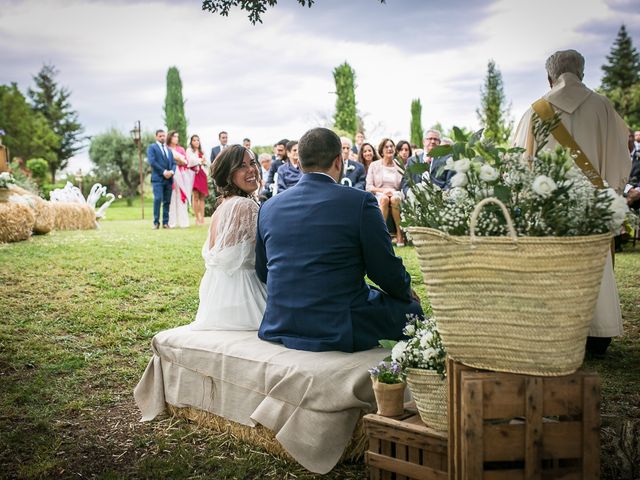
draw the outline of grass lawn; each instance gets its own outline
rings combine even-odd
[[[198,306],[198,286],[203,270],[200,249],[206,235],[206,227],[153,231],[150,208],[145,214],[145,221],[124,219],[140,218],[139,202],[128,208],[124,202],[113,204],[99,230],[84,232],[56,232],[21,243],[0,245],[0,465],[0,477],[189,478],[252,479],[318,478],[295,464],[280,460],[229,436],[212,433],[177,419],[167,418],[142,424],[131,394],[150,357],[150,339],[157,331],[191,322]],[[602,436],[609,442],[603,452],[604,478],[615,478],[617,458],[612,447],[618,420],[640,417],[640,247],[617,256],[616,267],[626,324],[626,335],[614,342],[607,360],[587,363],[603,376],[603,415],[612,420]],[[408,247],[399,250],[423,299],[427,300],[414,252]],[[362,464],[341,465],[323,479],[365,478],[365,470]]]

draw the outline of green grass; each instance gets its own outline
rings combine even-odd
[[[136,218],[140,213],[137,203],[131,208],[120,202],[111,206],[99,230],[80,232],[55,232],[25,242],[0,246],[0,477],[26,478],[90,476],[100,478],[196,478],[253,479],[316,478],[297,465],[276,458],[225,435],[216,434],[171,417],[142,424],[131,394],[151,355],[150,339],[158,331],[191,322],[198,307],[198,288],[203,269],[200,248],[206,237],[206,227],[152,231],[150,216],[144,220],[121,221],[117,218]],[[640,417],[640,347],[640,249],[617,256],[617,270],[627,334],[614,342],[607,360],[587,363],[603,376],[603,413],[607,418],[628,419]],[[414,251],[410,247],[397,250],[410,271],[418,293],[426,302],[426,295]],[[341,465],[323,479],[364,478],[366,469],[360,464]],[[605,446],[603,464],[615,465],[614,449]],[[608,478],[615,478],[615,470],[602,469]]]

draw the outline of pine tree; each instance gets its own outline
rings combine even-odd
[[[632,43],[632,41],[627,32],[624,23],[620,28],[610,54],[606,57],[609,64],[601,66],[604,73],[601,86],[602,90],[608,93],[617,88],[627,89],[640,81],[640,56]]]
[[[414,99],[411,103],[411,112],[410,135],[410,142],[414,145],[421,146],[423,142],[423,136],[424,134],[421,119],[422,108],[420,99]]]
[[[508,142],[513,126],[513,122],[508,120],[509,111],[509,107],[505,105],[506,101],[501,72],[496,66],[495,61],[491,60],[488,62],[487,73],[483,86],[481,88],[481,108],[476,110],[480,123],[484,129],[483,134],[485,138],[493,141],[499,145]]]
[[[167,87],[164,110],[165,116],[165,123],[168,130],[176,130],[179,134],[180,140],[180,144],[184,146],[188,142],[187,135],[187,122],[184,110],[184,103],[182,92],[182,84],[177,67],[170,67],[167,73]]]
[[[81,135],[84,129],[78,120],[78,113],[72,109],[69,99],[71,93],[67,88],[59,86],[54,78],[59,74],[53,65],[44,65],[38,74],[33,77],[35,88],[27,90],[34,110],[41,113],[47,121],[53,131],[60,139],[59,145],[55,150],[55,155],[47,158],[52,183],[55,183],[55,176],[57,171],[66,167],[70,158],[82,148],[81,142],[83,139]]]
[[[357,119],[355,95],[355,72],[347,62],[333,69],[333,74],[336,86],[336,110],[334,118],[334,125],[337,130],[348,132],[353,139],[357,129]]]

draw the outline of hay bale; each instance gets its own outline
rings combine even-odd
[[[29,206],[23,204],[11,202],[0,202],[0,243],[6,243],[27,240],[31,235],[32,230],[35,223],[35,216],[32,210]]]
[[[93,208],[86,204],[66,202],[49,202],[53,208],[54,216],[54,228],[57,230],[86,230],[96,228],[95,216],[95,212]]]
[[[51,202],[46,201],[36,196],[32,196],[34,213],[35,215],[35,222],[33,230],[35,234],[46,234],[53,230],[55,223],[55,209]]]
[[[211,413],[191,407],[176,407],[167,403],[168,410],[173,416],[183,418],[196,424],[200,427],[208,428],[217,432],[228,434],[244,442],[261,448],[271,454],[289,461],[296,462],[275,438],[275,434],[270,430],[259,424],[253,427],[240,424]],[[362,416],[358,420],[351,439],[338,463],[359,461],[363,456],[368,445],[368,441]]]

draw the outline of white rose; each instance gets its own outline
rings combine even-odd
[[[405,353],[404,351],[407,345],[407,341],[399,341],[392,349],[391,356],[392,360],[401,363],[404,358]]]
[[[497,170],[492,167],[492,166],[487,164],[483,164],[480,168],[479,178],[485,182],[489,182],[493,181],[497,179],[499,175]]]
[[[459,203],[464,200],[468,197],[468,192],[465,190],[461,188],[452,188],[449,192],[449,196],[455,203]]]
[[[444,168],[446,170],[453,170],[454,168],[454,162],[452,158],[450,157],[446,159],[446,160]]]
[[[436,357],[437,353],[435,349],[431,347],[429,347],[424,350],[423,354],[426,359],[430,359],[434,357]]]
[[[466,173],[470,168],[470,160],[468,159],[462,159],[453,162],[453,168],[456,172],[461,173]]]
[[[532,187],[535,193],[544,198],[549,197],[553,191],[557,189],[557,186],[553,179],[544,175],[540,175],[535,178],[533,182]]]
[[[464,187],[468,184],[468,180],[466,175],[465,173],[457,172],[451,179],[451,187],[454,188]]]
[[[412,324],[410,324],[405,327],[404,332],[407,336],[413,336],[415,333],[415,326]]]
[[[569,180],[577,179],[582,177],[583,175],[582,171],[578,168],[574,166],[574,167],[569,168],[565,173],[564,177]]]

